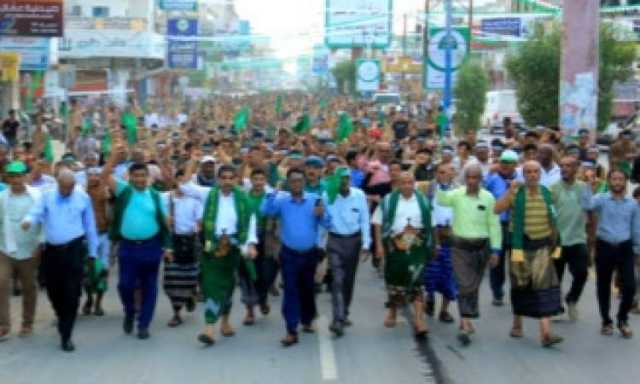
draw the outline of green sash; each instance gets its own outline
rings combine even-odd
[[[514,208],[512,212],[512,250],[511,257],[513,262],[524,262],[524,237],[526,198],[526,187],[522,186],[517,191],[514,202]],[[553,226],[555,227],[556,217],[552,201],[553,201],[551,193],[546,187],[540,185],[539,189],[544,201],[549,219]]]
[[[391,230],[395,217],[400,196],[400,191],[395,190],[386,198],[382,200],[383,226],[383,237],[386,239],[391,237]],[[422,193],[416,190],[414,191],[421,213],[423,234],[426,248],[430,250],[432,241],[431,234],[431,216],[430,207],[428,201]]]
[[[203,221],[204,255],[212,257],[216,246],[217,240],[215,234],[215,227],[216,219],[218,214],[220,189],[214,186],[209,193],[205,206]],[[251,214],[246,193],[236,186],[232,191],[237,221],[237,225],[235,237],[238,246],[242,245],[247,241],[249,225]],[[257,277],[255,266],[252,260],[245,259],[247,270],[252,281],[256,281]]]

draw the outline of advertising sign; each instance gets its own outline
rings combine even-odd
[[[326,0],[325,17],[325,44],[330,48],[352,48],[356,47],[385,49],[390,45],[392,30],[392,0]]]
[[[20,61],[20,54],[13,52],[0,52],[0,81],[13,82],[18,80]]]
[[[63,0],[4,0],[0,2],[0,36],[4,35],[13,36],[27,36],[58,37],[63,36]]]
[[[168,37],[168,51],[167,60],[170,68],[193,69],[197,69],[198,65],[197,55],[198,45],[196,41],[184,39],[186,37],[194,37],[198,35],[198,19],[176,18],[174,19],[168,19],[167,33]]]
[[[11,37],[2,37],[0,40],[0,51],[9,51],[19,53],[21,58],[20,66],[20,70],[27,71],[42,70],[46,70],[50,63],[50,59],[52,39],[46,38]]]
[[[166,43],[164,36],[151,32],[139,32],[128,30],[71,30],[66,33],[64,38],[59,39],[59,53],[61,58],[66,59],[78,59],[89,58],[93,59],[106,58],[133,58],[157,59],[162,60],[166,54]]]
[[[356,90],[360,92],[373,92],[378,90],[380,84],[381,66],[379,60],[367,59],[359,59],[356,63]]]
[[[522,19],[518,17],[504,17],[502,18],[489,18],[481,20],[481,30],[483,33],[501,35],[514,36],[519,37],[522,33]]]
[[[161,10],[170,11],[197,11],[197,0],[160,0],[159,5]]]
[[[445,84],[446,54],[447,47],[451,46],[452,57],[451,66],[453,71],[452,76],[454,85],[457,71],[466,58],[469,50],[470,33],[467,27],[462,28],[453,28],[451,35],[451,40],[447,42],[447,31],[443,28],[431,28],[429,32],[429,41],[427,65],[424,66],[426,83],[424,85],[425,89],[443,89]]]

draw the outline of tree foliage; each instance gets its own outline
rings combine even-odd
[[[507,58],[506,66],[510,76],[515,82],[519,110],[528,126],[541,125],[549,126],[557,125],[559,118],[560,70],[562,34],[560,26],[556,24],[552,29],[545,31],[541,25],[537,27],[532,37],[526,42],[514,53]],[[615,82],[621,82],[629,79],[633,72],[632,65],[636,55],[634,44],[616,40],[616,32],[614,27],[608,24],[602,24],[600,28],[599,59],[599,70],[598,129],[602,130],[608,125],[611,116],[613,96],[613,86]]]
[[[463,132],[474,131],[480,129],[482,115],[484,111],[486,103],[486,94],[489,88],[489,79],[483,68],[479,64],[472,60],[468,60],[462,66],[458,72],[454,93],[456,100],[456,113],[454,117],[454,121],[459,129]]]
[[[356,66],[355,61],[351,60],[339,62],[332,70],[332,72],[336,80],[337,86],[341,93],[345,90],[345,83],[349,93],[355,93],[356,81]]]

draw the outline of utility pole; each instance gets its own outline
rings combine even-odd
[[[450,109],[452,98],[452,74],[453,70],[452,65],[452,50],[453,46],[452,41],[453,37],[452,32],[453,17],[452,13],[452,0],[445,0],[446,26],[446,31],[445,62],[445,73],[444,96],[444,111],[448,118],[445,127],[445,133],[449,130],[450,126]]]
[[[473,10],[474,2],[473,0],[469,0],[468,17],[468,26],[470,35],[472,38],[473,32]]]
[[[406,12],[403,16],[403,34],[402,45],[402,49],[403,61],[407,54],[407,16]],[[402,85],[401,89],[403,89],[405,86],[406,73],[403,67],[402,72]]]
[[[560,118],[559,125],[563,132],[563,136],[567,138],[576,138],[580,129],[588,129],[594,139],[597,126],[597,110],[599,75],[599,2],[591,0],[563,0],[563,30],[561,61],[560,94],[559,110]]]
[[[424,16],[423,39],[423,72],[422,70],[423,78],[423,89],[426,90],[427,88],[428,78],[427,74],[428,62],[429,37],[429,20],[430,4],[430,0],[425,0],[424,7]]]

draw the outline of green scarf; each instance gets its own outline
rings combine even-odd
[[[389,196],[382,201],[383,223],[383,237],[388,239],[391,235],[391,230],[395,217],[400,196],[400,192],[398,190],[394,190]],[[415,193],[421,213],[425,246],[427,249],[431,249],[431,213],[428,201],[422,193],[416,190]]]
[[[206,202],[203,219],[204,255],[211,257],[216,247],[215,224],[218,213],[220,188],[216,187],[210,191]],[[248,199],[246,193],[236,186],[232,191],[237,221],[237,227],[235,237],[238,246],[242,245],[247,241],[248,235],[249,223],[251,215]],[[245,265],[249,276],[252,281],[257,281],[257,274],[255,266],[252,259],[244,258]]]
[[[514,208],[512,212],[512,250],[511,257],[513,262],[524,262],[524,232],[525,226],[526,194],[526,187],[523,186],[519,188],[516,194],[514,202]],[[545,186],[540,186],[539,190],[544,200],[548,216],[551,223],[555,228],[556,218],[555,212],[551,193]]]
[[[266,194],[267,193],[263,192],[259,195],[255,195],[250,192],[247,195],[248,209],[250,213],[255,215],[256,219],[257,226],[259,230],[264,230],[266,225],[266,216],[262,215],[261,208],[262,203]]]

